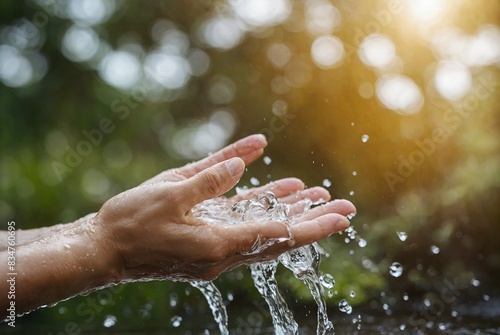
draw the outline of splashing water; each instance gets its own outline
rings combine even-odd
[[[223,300],[222,296],[220,292],[213,282],[207,281],[191,281],[190,284],[194,287],[198,288],[202,292],[206,299],[212,312],[214,319],[218,323],[221,335],[229,335],[228,324],[228,318],[226,309]]]
[[[250,268],[255,287],[264,298],[268,304],[276,334],[299,334],[298,325],[279,291],[275,276],[276,270],[279,263],[291,270],[295,277],[303,281],[310,291],[318,306],[317,319],[317,333],[322,335],[333,330],[333,325],[328,318],[323,293],[323,287],[320,283],[325,282],[325,276],[319,277],[318,271],[321,254],[326,254],[318,244],[314,243],[282,254],[277,260],[252,264]],[[315,203],[308,201],[302,213],[290,213],[290,205],[279,203],[272,192],[267,192],[253,199],[240,201],[234,204],[224,198],[211,199],[203,202],[194,207],[192,213],[196,216],[211,224],[243,224],[247,222],[257,222],[276,221],[286,223],[288,228],[296,217],[311,208]],[[227,334],[227,316],[221,295],[213,283],[202,282],[204,286],[200,288],[200,282],[195,282],[191,284],[200,289],[208,301],[222,334]],[[287,237],[269,239],[264,242],[258,239],[247,254],[259,253],[272,245],[294,239],[289,228]],[[333,277],[327,286],[333,287],[334,282]]]
[[[393,262],[390,267],[390,274],[394,277],[399,277],[402,275],[403,271],[403,267],[400,263],[396,262]]]

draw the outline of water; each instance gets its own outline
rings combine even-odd
[[[296,278],[304,282],[310,291],[318,307],[317,314],[317,333],[322,335],[333,330],[333,325],[328,316],[324,296],[323,287],[327,281],[326,287],[335,285],[333,279],[325,275],[320,278],[318,274],[321,254],[326,254],[316,243],[298,248],[282,254],[277,260],[250,265],[251,275],[255,286],[268,304],[273,323],[275,334],[298,334],[299,327],[285,301],[279,291],[275,276],[277,266],[281,263],[293,273]],[[249,200],[244,200],[234,204],[224,198],[211,199],[201,203],[193,208],[193,214],[211,224],[243,224],[247,222],[255,222],[276,221],[285,223],[289,226],[300,213],[291,214],[289,205],[280,203],[273,193],[267,192]],[[211,308],[222,334],[227,334],[227,313],[220,293],[213,283],[204,282],[201,287],[199,281],[191,284],[200,289],[205,296]],[[272,239],[263,242],[258,239],[248,254],[259,253],[274,244],[284,242],[293,238],[290,231],[287,237]],[[304,212],[310,209],[313,204],[310,200],[305,207]]]
[[[222,296],[220,292],[213,282],[207,281],[193,281],[189,283],[194,287],[198,288],[202,292],[206,299],[212,312],[214,319],[218,323],[221,335],[229,335],[228,324],[228,318],[227,313]]]
[[[396,262],[393,262],[390,267],[389,270],[390,274],[394,277],[399,277],[402,275],[403,271],[403,267],[400,263]]]

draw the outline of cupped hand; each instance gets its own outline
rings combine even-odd
[[[257,240],[264,242],[269,239],[289,237],[288,227],[281,222],[248,223],[237,225],[211,225],[193,216],[190,211],[197,203],[222,195],[236,184],[244,172],[245,162],[239,158],[233,158],[213,165],[194,163],[190,168],[172,173],[167,171],[163,176],[118,195],[106,202],[94,218],[94,224],[103,231],[101,243],[115,256],[115,281],[163,279],[194,280],[211,280],[221,273],[242,264],[271,259],[288,250],[309,244],[346,228],[350,224],[346,217],[356,210],[349,201],[334,201],[315,208],[298,217],[290,228],[293,239],[272,246],[257,254],[248,254]],[[294,210],[300,210],[304,198],[329,200],[329,193],[321,188],[304,189],[303,183],[293,177],[235,196],[234,201],[250,197],[259,192],[270,190],[285,202],[291,203]],[[250,161],[260,155],[258,148],[248,155]]]

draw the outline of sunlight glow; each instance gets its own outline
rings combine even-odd
[[[443,0],[407,0],[407,5],[410,12],[416,19],[421,20],[431,20],[435,18],[443,12],[445,8],[445,4]]]

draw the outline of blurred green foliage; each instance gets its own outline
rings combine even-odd
[[[237,17],[225,1],[113,1],[109,18],[86,26],[99,36],[101,48],[89,61],[73,61],[62,51],[65,33],[75,24],[85,26],[84,15],[78,18],[68,9],[72,1],[5,1],[0,4],[0,74],[4,84],[0,85],[0,226],[13,219],[24,230],[69,221],[98,210],[106,199],[164,170],[204,156],[189,141],[213,141],[214,150],[243,136],[260,132],[266,134],[270,143],[265,154],[273,160],[269,165],[260,160],[250,167],[239,185],[250,186],[249,177],[255,177],[262,183],[292,175],[301,178],[308,186],[322,185],[325,179],[331,180],[331,197],[353,200],[359,211],[351,223],[357,233],[336,235],[320,243],[331,256],[322,260],[321,273],[331,273],[337,282],[327,302],[333,306],[345,298],[354,305],[377,307],[401,303],[404,291],[416,298],[437,290],[437,283],[458,278],[469,285],[462,287],[462,298],[480,299],[483,294],[497,295],[500,276],[499,229],[500,154],[498,101],[499,63],[498,53],[500,4],[492,1],[459,2],[441,12],[435,21],[419,21],[403,10],[382,18],[378,17],[390,8],[388,2],[371,0],[359,5],[352,1],[286,1],[291,12],[281,21],[255,27],[240,23],[240,39],[223,51],[200,38],[201,32],[210,30],[201,23],[212,17]],[[98,292],[31,313],[18,321],[20,328],[38,324],[52,325],[46,332],[63,331],[70,321],[89,331],[102,328],[106,315],[116,315],[120,329],[172,329],[170,318],[176,315],[202,315],[208,326],[216,329],[202,296],[187,284],[166,282],[128,284],[108,296]],[[195,76],[195,62],[185,84],[173,89],[157,86],[145,90],[139,79],[131,86],[121,86],[128,77],[107,77],[102,59],[114,50],[128,51],[142,64],[150,54],[160,49],[152,33],[158,22],[183,35],[169,46],[190,49],[179,52],[184,59],[193,50],[203,51],[211,66]],[[443,59],[438,46],[453,42],[458,34],[437,42],[431,38],[446,28],[455,28],[464,36],[472,36],[485,27],[493,27],[497,44],[485,49],[498,54],[492,63],[466,65],[471,77],[470,89],[456,100],[443,97],[433,80],[436,68]],[[386,108],[376,83],[386,73],[401,73],[414,81],[425,101],[416,113]],[[246,310],[261,301],[246,269],[238,269],[216,280],[224,296],[229,291],[235,298],[229,304],[230,322],[250,322],[243,316],[235,319],[232,310]],[[394,43],[398,57],[389,68],[372,68],[359,58],[360,41],[373,32],[387,35]],[[59,180],[54,162],[65,164],[66,157],[86,138],[83,132],[98,128],[105,117],[112,121],[113,130]],[[340,62],[329,68],[317,66],[311,57],[311,45],[321,35],[337,36],[345,48]],[[277,277],[288,302],[293,305],[313,302],[308,290],[289,271],[281,269]],[[308,28],[313,4],[333,4],[343,18],[336,28]],[[32,62],[32,79],[17,86],[8,81],[9,69],[16,68],[5,47],[11,45]],[[11,27],[23,27],[24,22],[38,23],[35,45],[23,47],[23,30],[13,33]],[[389,275],[389,266],[396,261],[404,266],[403,276],[396,278]],[[449,129],[445,141],[432,140],[437,129]],[[97,308],[88,310],[88,299],[98,299]],[[31,60],[34,54],[43,57],[45,64]],[[396,232],[407,232],[408,240],[400,240]],[[271,53],[275,45],[290,52]],[[223,120],[213,129],[215,114]],[[83,39],[73,40],[76,49],[84,43]],[[360,237],[368,243],[360,248]],[[476,278],[481,286],[469,284]]]

